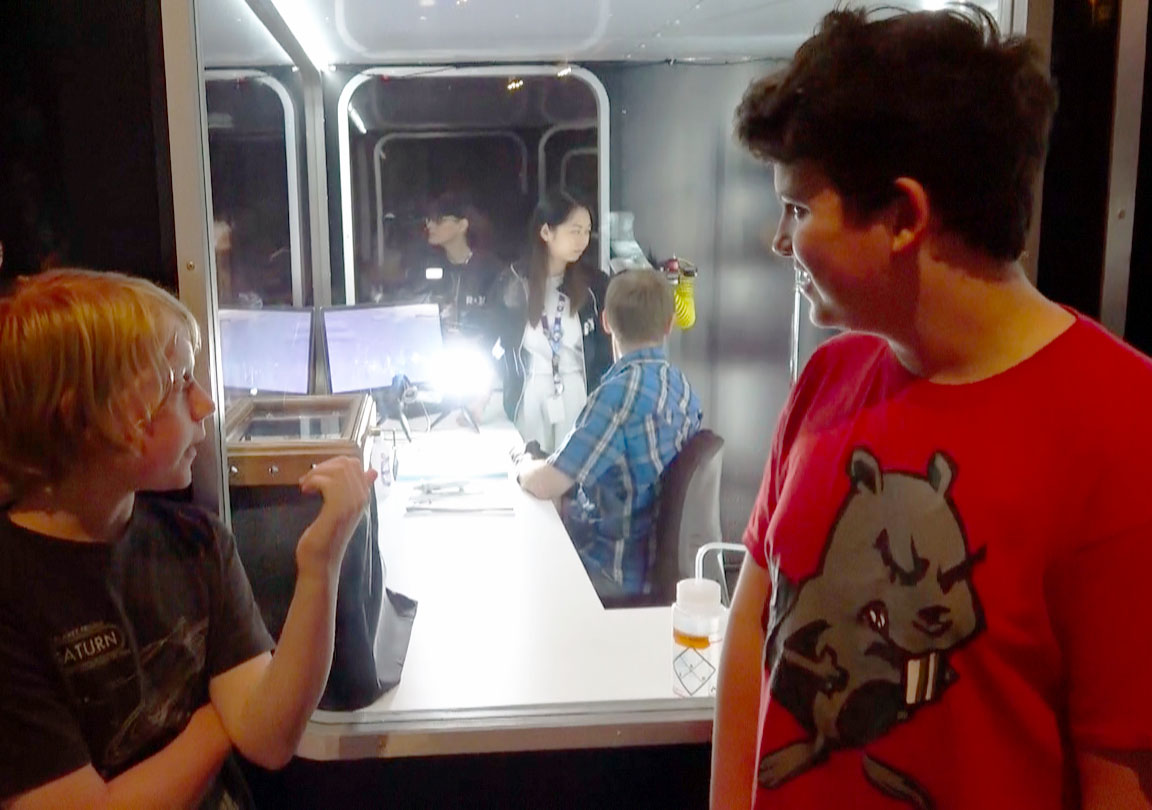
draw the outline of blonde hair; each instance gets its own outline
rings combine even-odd
[[[659,272],[651,269],[628,270],[613,277],[607,289],[605,304],[606,317],[611,330],[623,344],[634,345],[662,342],[674,315],[675,304],[672,287]]]
[[[200,332],[194,317],[176,298],[148,281],[113,273],[66,269],[19,278],[12,293],[0,300],[0,492],[15,498],[59,482],[94,443],[126,450],[137,446],[147,425],[176,383],[167,352],[179,330],[185,330],[195,350],[199,350]]]

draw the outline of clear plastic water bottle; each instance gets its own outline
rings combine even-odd
[[[678,581],[676,601],[672,607],[672,680],[674,693],[683,696],[706,696],[715,694],[721,647],[728,611],[722,606],[719,583],[709,579],[694,579]]]

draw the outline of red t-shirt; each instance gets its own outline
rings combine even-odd
[[[851,334],[829,341],[811,358],[782,413],[761,490],[743,540],[758,564],[775,568],[764,655],[754,808],[1058,808],[1077,805],[1072,748],[1152,749],[1152,393],[1152,362],[1083,317],[1027,361],[978,383],[950,386],[925,382],[902,369],[884,340]]]

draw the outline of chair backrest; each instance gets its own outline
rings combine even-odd
[[[656,531],[657,535],[652,589],[653,603],[668,604],[674,601],[676,584],[680,579],[694,576],[695,553],[704,543],[721,541],[719,498],[724,439],[712,431],[705,429],[693,436],[663,473]]]

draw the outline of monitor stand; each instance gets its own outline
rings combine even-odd
[[[480,433],[480,429],[478,424],[465,404],[458,400],[445,400],[441,412],[431,424],[429,429],[433,429],[450,415],[459,411],[463,416],[465,421],[472,429],[475,433]]]
[[[381,415],[378,424],[383,424],[386,420],[391,419],[399,422],[402,430],[409,443],[413,441],[410,423],[405,412],[406,399],[403,395],[397,396],[397,392],[392,387],[373,389],[371,393],[376,402],[378,413]]]

